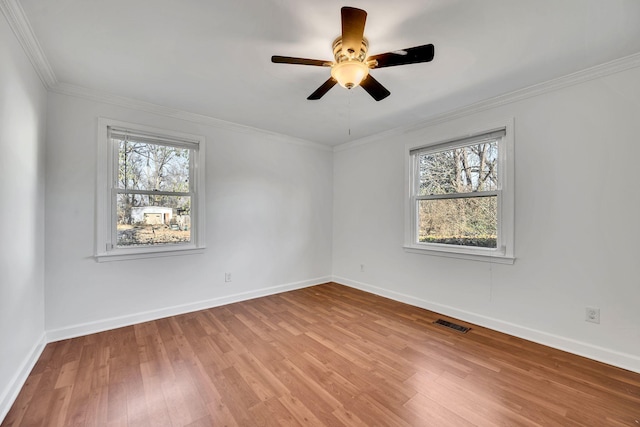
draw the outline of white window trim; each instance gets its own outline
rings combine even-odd
[[[150,258],[165,256],[185,255],[204,252],[205,247],[205,140],[203,136],[189,134],[104,118],[98,118],[97,147],[96,215],[95,258],[98,262]],[[114,212],[111,191],[114,170],[114,151],[108,137],[108,127],[125,129],[140,133],[169,137],[187,141],[198,146],[192,163],[193,171],[195,195],[192,201],[192,224],[197,225],[192,229],[191,242],[187,244],[139,247],[133,248],[117,248],[113,242]]]
[[[405,210],[404,233],[404,248],[406,252],[504,264],[513,264],[515,260],[514,248],[515,212],[515,190],[514,119],[510,118],[497,123],[479,126],[460,132],[444,134],[432,139],[408,142],[405,146],[405,181],[404,202]],[[504,129],[506,133],[500,147],[498,161],[499,180],[501,187],[498,193],[498,248],[465,247],[461,246],[429,243],[421,243],[417,241],[417,214],[416,203],[413,197],[413,187],[415,170],[414,159],[411,152],[415,150],[439,145],[450,141],[454,141]]]

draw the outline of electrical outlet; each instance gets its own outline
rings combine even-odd
[[[598,308],[590,307],[586,307],[585,312],[585,321],[599,324],[600,322],[600,309]]]
[[[230,272],[226,272],[228,273],[225,273],[225,282],[230,282],[232,281],[232,277]]]

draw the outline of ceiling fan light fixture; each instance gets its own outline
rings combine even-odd
[[[387,67],[420,63],[433,61],[434,55],[434,44],[427,44],[371,56],[367,55],[369,47],[368,41],[364,35],[364,31],[367,14],[364,10],[346,6],[341,8],[341,15],[342,33],[333,41],[333,50],[335,61],[327,61],[314,59],[283,56],[272,56],[272,62],[277,63],[306,65],[324,67],[331,67],[331,77],[306,98],[310,100],[319,100],[332,88],[338,84],[348,90],[360,85],[376,101],[380,101],[389,96],[390,92],[371,75],[369,70]]]
[[[368,66],[364,63],[357,60],[351,60],[338,63],[333,66],[331,70],[331,76],[343,87],[350,89],[359,85],[369,72]]]

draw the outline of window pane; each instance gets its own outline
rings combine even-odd
[[[190,150],[186,148],[174,147],[148,143],[120,140],[119,144],[118,167],[118,188],[134,190],[189,192],[189,162]]]
[[[117,247],[127,247],[166,244],[187,243],[191,241],[191,198],[187,196],[182,197],[172,196],[153,196],[131,193],[117,195]]]
[[[497,196],[461,198],[425,200],[418,201],[418,241],[424,243],[438,243],[465,246],[497,248]]]
[[[481,143],[454,149],[448,149],[443,151],[427,153],[421,153],[417,155],[418,167],[418,195],[428,195],[466,193],[480,191],[493,191],[498,189],[498,173],[497,169],[498,149],[497,140]]]

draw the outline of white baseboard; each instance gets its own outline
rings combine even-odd
[[[46,334],[43,333],[41,337],[37,341],[22,363],[14,376],[6,388],[4,389],[0,395],[0,423],[2,423],[26,381],[29,375],[43,351],[47,343],[46,340]]]
[[[544,345],[638,373],[640,373],[640,357],[630,354],[618,352],[569,338],[525,327],[512,323],[462,310],[449,306],[430,302],[416,297],[345,278],[334,276],[332,281],[347,286],[435,312],[494,330]]]
[[[46,331],[47,342],[53,342],[76,337],[109,330],[167,317],[215,307],[256,298],[308,287],[331,281],[331,276],[326,276],[292,283],[259,289],[186,304],[179,305],[118,317],[100,320]]]

